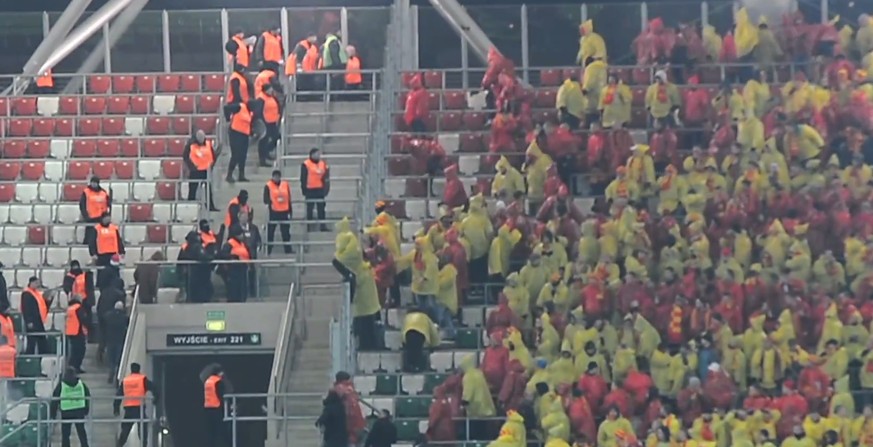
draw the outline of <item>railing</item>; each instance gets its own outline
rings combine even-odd
[[[135,336],[139,313],[140,300],[139,287],[137,287],[132,305],[130,311],[128,326],[126,333],[122,352],[119,361],[119,367],[116,373],[116,378],[119,384],[127,374],[129,364],[131,363],[133,344],[137,341]],[[139,341],[144,343],[145,339]]]
[[[357,356],[356,341],[353,333],[352,300],[350,294],[350,287],[348,283],[343,283],[343,296],[340,309],[340,314],[330,322],[330,344],[332,359],[332,376],[341,371],[352,372],[356,370]]]
[[[297,347],[301,340],[297,337],[298,325],[302,319],[298,313],[300,312],[295,291],[295,284],[291,283],[285,311],[279,329],[279,337],[277,341],[270,378],[269,389],[270,393],[282,393],[288,373],[292,368]],[[268,420],[267,431],[268,439],[277,439],[283,428],[280,424]],[[283,415],[286,409],[275,401],[267,401],[267,415]],[[289,353],[289,347],[295,351]]]

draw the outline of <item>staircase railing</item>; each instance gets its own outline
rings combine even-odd
[[[330,345],[332,360],[332,369],[331,378],[339,371],[353,372],[356,371],[357,350],[354,337],[352,333],[352,305],[350,284],[344,282],[343,287],[343,298],[341,303],[339,315],[331,320],[330,327]]]
[[[119,383],[124,379],[132,356],[131,352],[135,341],[135,335],[139,311],[139,288],[137,288],[134,297],[130,313],[127,331],[125,337],[124,344],[119,363],[119,367],[116,373],[116,377]]]
[[[292,369],[296,351],[302,341],[301,333],[305,338],[305,332],[301,331],[300,324],[300,311],[295,284],[291,283],[285,310],[279,329],[279,337],[277,341],[273,364],[270,378],[269,393],[283,393],[286,383],[288,372]],[[268,439],[277,439],[284,429],[281,425],[281,419],[271,418],[267,425],[267,433]],[[279,399],[268,401],[267,408],[268,416],[280,416],[284,413],[285,407]]]

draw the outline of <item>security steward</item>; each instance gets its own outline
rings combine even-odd
[[[0,304],[0,333],[6,340],[7,344],[15,348],[17,347],[17,340],[14,322],[11,315],[9,305]]]
[[[51,69],[49,69],[41,75],[36,77],[35,81],[36,91],[37,94],[51,94],[55,93],[55,88],[53,75]]]
[[[244,30],[238,29],[225,44],[225,49],[231,60],[232,66],[237,67],[237,66],[241,67],[243,72],[248,68],[250,56],[248,46],[246,40]]]
[[[146,447],[148,443],[148,424],[144,422],[134,422],[144,419],[145,399],[147,393],[151,392],[155,404],[158,399],[157,387],[141,371],[141,365],[137,363],[131,363],[130,368],[131,372],[121,382],[115,395],[120,398],[115,400],[113,406],[113,415],[118,416],[120,412],[120,406],[124,408],[123,419],[126,421],[121,423],[121,430],[116,446],[123,447],[126,443],[133,425],[138,424],[138,432],[141,439],[141,446]]]
[[[204,411],[207,423],[206,444],[204,445],[219,447],[228,447],[232,445],[231,433],[228,426],[224,421],[224,396],[228,393],[232,393],[232,386],[226,378],[222,367],[217,364],[210,364],[200,375],[204,383]]]
[[[212,190],[211,183],[207,181],[208,174],[214,165],[216,157],[212,141],[206,138],[206,134],[202,129],[198,129],[186,145],[183,151],[182,157],[188,169],[188,175],[190,180],[187,199],[190,201],[196,201],[198,188],[202,184],[206,184],[210,211],[218,211],[214,204],[214,198]]]
[[[17,351],[14,345],[10,345],[6,336],[0,334],[0,379],[16,378],[16,367]]]
[[[111,214],[107,211],[102,214],[100,222],[94,228],[97,235],[89,242],[89,252],[92,257],[92,261],[98,266],[109,266],[114,255],[125,255],[125,249],[118,225],[111,223]]]
[[[90,180],[88,187],[84,189],[79,202],[79,207],[83,222],[94,224],[100,222],[104,213],[111,209],[111,195],[104,189],[100,185],[100,179],[94,175]],[[95,230],[93,225],[88,225],[85,229],[84,243],[87,244],[94,238]]]
[[[258,148],[259,162],[261,167],[271,167],[270,160],[275,158],[274,152],[281,135],[279,129],[279,125],[283,110],[282,106],[284,101],[280,100],[273,85],[268,83],[263,85],[263,90],[258,93],[257,99],[261,117],[265,126],[265,133],[258,143]]]
[[[23,289],[21,297],[21,310],[27,334],[27,343],[25,354],[30,355],[35,354],[38,350],[39,354],[50,354],[48,344],[45,334],[45,324],[47,321],[50,303],[39,288],[41,286],[39,278],[34,276],[29,278],[27,287]]]
[[[279,84],[275,71],[271,68],[263,68],[254,79],[253,89],[256,99],[263,91],[265,85],[270,84],[272,85],[274,89],[281,90],[281,84]]]
[[[311,74],[317,71],[319,63],[319,56],[318,39],[316,34],[311,34],[296,44],[294,48],[288,57],[285,68],[285,74],[290,78],[296,77],[297,91],[314,90],[314,78]]]
[[[345,70],[348,57],[345,48],[340,39],[341,33],[338,31],[334,33],[328,33],[325,37],[325,42],[322,47],[322,52],[321,65],[323,69],[340,72]],[[342,90],[344,82],[344,75],[340,73],[331,73],[330,87],[334,90]]]
[[[361,61],[357,54],[355,46],[350,45],[346,47],[346,52],[348,56],[348,60],[346,64],[345,85],[347,90],[358,90],[362,89],[363,78],[361,72]]]
[[[84,323],[89,330],[89,334],[93,332],[91,327],[93,310],[96,302],[94,287],[94,280],[92,271],[83,271],[78,260],[73,259],[70,263],[70,268],[63,281],[62,288],[68,297],[75,296],[79,296],[82,302],[82,306],[86,313]]]
[[[316,148],[312,148],[309,153],[309,158],[301,164],[300,179],[302,193],[305,199],[306,204],[307,220],[311,221],[316,219],[316,209],[317,211],[317,219],[321,221],[320,227],[321,231],[328,231],[327,225],[323,222],[326,218],[325,207],[325,200],[329,192],[330,187],[329,174],[329,168],[324,160],[322,160],[320,150]],[[315,231],[315,225],[309,224],[309,231]]]
[[[64,373],[63,378],[56,387],[53,393],[53,399],[50,405],[50,417],[55,420],[59,408],[62,421],[61,427],[62,437],[62,447],[70,447],[71,425],[75,425],[80,447],[88,447],[89,445],[84,422],[63,422],[63,420],[85,420],[90,412],[90,399],[91,395],[89,387],[81,380],[73,368],[67,368]]]
[[[85,373],[81,368],[86,351],[87,335],[88,332],[85,324],[87,313],[82,305],[81,300],[77,295],[72,295],[69,300],[66,312],[65,334],[68,341],[70,354],[68,366],[75,369],[80,374]]]
[[[202,246],[205,250],[210,250],[214,253],[217,252],[218,235],[215,234],[211,229],[209,221],[206,219],[201,219],[198,224],[199,234],[201,240]]]
[[[231,199],[227,207],[227,211],[224,222],[225,228],[229,230],[233,226],[238,223],[238,216],[240,212],[246,212],[249,216],[249,222],[253,219],[253,208],[248,204],[249,194],[247,190],[242,189],[235,198]]]
[[[188,233],[176,260],[189,262],[179,264],[179,273],[185,284],[185,296],[188,303],[203,303],[212,301],[214,293],[212,282],[213,262],[216,255],[217,242],[213,241],[208,243],[206,239],[211,232],[206,233],[202,232],[192,231]]]
[[[246,263],[234,263],[226,265],[226,280],[227,296],[228,302],[245,302],[247,298],[249,289],[248,285],[249,281],[249,265]],[[220,259],[228,260],[249,261],[252,259],[252,255],[245,239],[242,228],[236,225],[229,228],[229,238],[226,244],[221,248]]]
[[[245,67],[239,65],[235,65],[233,71],[230,76],[230,80],[227,91],[225,96],[226,104],[234,104],[247,102],[251,97],[251,93],[252,91],[250,83],[245,73]]]
[[[254,112],[256,104],[252,101],[247,101],[229,104],[224,107],[224,113],[228,120],[228,124],[229,130],[228,135],[231,153],[226,179],[227,183],[234,183],[233,172],[238,166],[239,172],[239,181],[244,182],[248,181],[244,173],[249,146],[249,139],[253,132],[253,126]]]
[[[266,69],[270,69],[275,73],[283,62],[284,56],[284,51],[281,33],[281,29],[277,27],[263,31],[259,37],[255,45],[255,57],[261,61],[262,68]]]
[[[268,206],[269,216],[269,220],[267,226],[267,250],[268,256],[272,251],[276,227],[278,226],[283,242],[285,243],[284,248],[286,254],[293,253],[292,247],[290,243],[290,222],[292,217],[290,184],[281,178],[281,171],[275,169],[272,173],[272,178],[266,183],[263,193],[263,201]]]

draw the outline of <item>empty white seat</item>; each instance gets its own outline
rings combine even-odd
[[[156,186],[154,182],[137,182],[133,184],[132,193],[134,200],[142,202],[149,202],[153,200],[155,196],[155,188]]]
[[[15,270],[15,282],[18,288],[22,288],[27,287],[29,283],[29,279],[34,276],[36,276],[36,271],[33,269],[24,268],[20,268]]]
[[[79,246],[74,246],[70,248],[68,256],[70,260],[74,259],[79,260],[84,265],[90,257],[90,254],[87,246],[81,245]]]
[[[429,214],[429,216],[436,217],[439,215],[439,211],[438,207],[440,200],[436,198],[431,198],[427,200],[427,207]],[[441,193],[437,198],[442,196]]]
[[[120,203],[124,203],[130,200],[130,195],[131,183],[127,182],[111,182],[110,185],[111,197],[113,202]]]
[[[23,203],[30,203],[38,200],[39,195],[38,184],[36,183],[18,183],[16,186],[16,201]]]
[[[126,247],[125,258],[126,263],[131,264],[141,261],[143,258],[143,248],[139,246],[129,246],[131,247]]]
[[[400,328],[401,322],[401,318],[402,316],[399,309],[388,309],[386,312],[386,326],[392,328]]]
[[[45,253],[45,261],[47,265],[57,267],[64,267],[67,262],[68,262],[69,258],[70,249],[66,246],[59,247],[47,247]]]
[[[35,267],[40,266],[44,264],[43,249],[39,247],[32,247],[24,246],[21,251],[21,263],[26,266]],[[6,258],[0,258],[1,260]]]
[[[573,200],[574,204],[578,209],[584,213],[586,213],[591,209],[594,204],[594,198],[574,198]]]
[[[456,367],[460,366],[465,358],[471,354],[475,354],[476,351],[470,350],[456,350],[452,352],[454,363]],[[479,361],[477,361],[478,366]]]
[[[41,358],[41,370],[43,374],[51,380],[53,380],[57,375],[57,361],[55,357],[47,356]]]
[[[144,118],[140,117],[125,117],[125,133],[128,135],[135,136],[144,135]]]
[[[71,150],[71,140],[65,139],[52,139],[50,143],[50,153],[53,158],[62,160],[69,158]]]
[[[402,346],[401,331],[384,331],[384,342],[387,349],[392,350],[399,350]]]
[[[9,218],[9,205],[4,204],[0,204],[0,224],[4,224],[8,222]]]
[[[362,399],[378,410],[376,411],[387,410],[393,414],[394,412],[394,399],[389,397],[390,398],[370,398]],[[363,404],[361,404],[363,414],[368,415],[373,411],[368,407]]]
[[[401,252],[403,253],[407,253],[411,251],[414,247],[414,243],[410,242],[403,242],[405,243],[401,243]]]
[[[468,195],[473,196],[476,189],[478,182],[476,177],[470,176],[465,176],[460,178],[464,186],[464,190],[466,191]]]
[[[74,239],[74,243],[79,244],[79,243],[84,244],[84,241],[86,225],[76,225],[74,228]]]
[[[430,355],[430,367],[438,372],[444,372],[453,369],[453,358],[451,352],[443,352],[439,351],[437,352],[432,352]]]
[[[181,243],[185,241],[186,235],[190,232],[196,229],[190,225],[172,225],[170,232],[171,241],[174,242]]]
[[[393,198],[401,198],[405,194],[406,186],[406,180],[401,178],[387,178],[384,180],[385,184],[385,191],[387,196]]]
[[[401,389],[407,393],[413,395],[419,394],[423,390],[425,377],[422,375],[401,375]]]
[[[479,171],[479,155],[461,155],[458,162],[460,174],[472,175]]]
[[[45,161],[44,175],[47,180],[58,181],[63,179],[64,175],[64,163],[60,161],[50,160]]]
[[[172,245],[165,247],[165,258],[168,259],[173,260],[177,259],[180,251],[181,251],[181,247],[178,245]]]
[[[68,245],[76,242],[76,227],[72,225],[55,225],[51,227],[51,238],[54,244],[61,245]]]
[[[398,371],[401,369],[401,361],[399,352],[382,352],[380,355],[380,369],[390,373]]]
[[[193,223],[198,221],[198,217],[200,207],[198,203],[179,203],[175,205],[175,220],[179,222],[188,222]]]
[[[147,227],[143,225],[128,224],[123,227],[122,232],[122,236],[125,242],[129,244],[137,245],[143,243],[146,239],[147,231]]]
[[[25,244],[27,240],[27,228],[23,226],[13,226],[9,225],[11,226],[6,226],[3,230],[3,242],[7,245],[17,246]]]
[[[159,288],[156,295],[157,303],[162,304],[172,304],[177,302],[177,298],[179,297],[180,289],[176,288]]]
[[[373,352],[359,352],[357,355],[357,362],[359,371],[366,373],[373,373],[379,369],[379,365],[380,357],[379,353]]]
[[[110,208],[111,218],[116,222],[121,222],[125,221],[127,216],[126,207],[124,204],[117,203],[113,203]]]
[[[14,404],[7,409],[5,417],[10,423],[15,424],[20,424],[27,420],[29,413],[29,405],[23,404]],[[12,392],[11,398],[15,400],[23,396],[14,396],[14,392]],[[6,392],[12,391],[11,389]]]
[[[442,197],[445,189],[446,179],[442,177],[433,178],[432,185],[432,191],[433,197]]]
[[[47,287],[57,287],[62,285],[66,273],[64,269],[56,268],[45,268],[40,271],[40,277],[43,284]],[[62,302],[64,300],[59,300]]]
[[[20,225],[26,224],[32,221],[32,205],[10,205],[10,210],[9,220],[11,224],[15,224]]]
[[[152,207],[152,215],[155,221],[159,223],[168,223],[173,221],[172,214],[172,205],[168,203],[155,203]]]
[[[456,133],[441,133],[437,135],[437,140],[447,153],[454,153],[458,151],[459,147],[460,135]]]
[[[37,397],[42,398],[47,398],[52,396],[53,391],[54,387],[51,380],[37,380],[35,384],[35,393]]]
[[[21,248],[16,246],[13,247],[0,247],[0,260],[2,260],[4,264],[8,266],[13,266],[21,264]]]
[[[480,307],[461,307],[461,320],[465,326],[471,327],[475,327],[482,326],[483,318],[483,309]]]
[[[50,116],[58,114],[59,106],[59,96],[41,96],[37,98],[37,113],[42,116]]]
[[[33,222],[40,224],[49,224],[54,221],[53,210],[53,205],[45,204],[36,204],[32,206],[32,218]]]
[[[475,93],[468,92],[466,96],[467,96],[467,107],[474,110],[482,110],[486,108],[487,102],[486,98],[487,96],[487,91],[483,90]]]
[[[411,239],[415,235],[417,231],[422,230],[423,226],[421,221],[401,221],[401,234],[402,238],[407,239]]]
[[[375,390],[376,386],[376,376],[370,375],[359,375],[354,377],[353,381],[356,390],[363,395],[368,395],[372,394]]]
[[[156,95],[153,97],[153,101],[152,105],[153,109],[156,114],[165,115],[172,114],[175,109],[175,95]]]
[[[139,177],[146,180],[153,180],[158,178],[161,174],[161,164],[160,160],[140,160],[138,163],[138,169]]]
[[[39,197],[41,201],[51,204],[54,204],[58,202],[60,197],[59,192],[61,187],[59,183],[43,182],[39,184]]]
[[[22,290],[18,290],[9,292],[10,306],[13,309],[20,309],[21,297]],[[26,286],[27,284],[23,285]]]
[[[422,200],[407,200],[405,204],[406,209],[406,213],[410,220],[422,220],[426,219],[427,213],[427,205],[426,201]]]

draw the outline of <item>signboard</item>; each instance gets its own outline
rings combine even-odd
[[[226,326],[225,311],[206,311],[206,330],[209,332],[223,332],[226,330]]]
[[[168,347],[188,347],[231,346],[257,346],[261,345],[261,333],[202,333],[200,334],[167,334],[166,339],[166,343]]]

